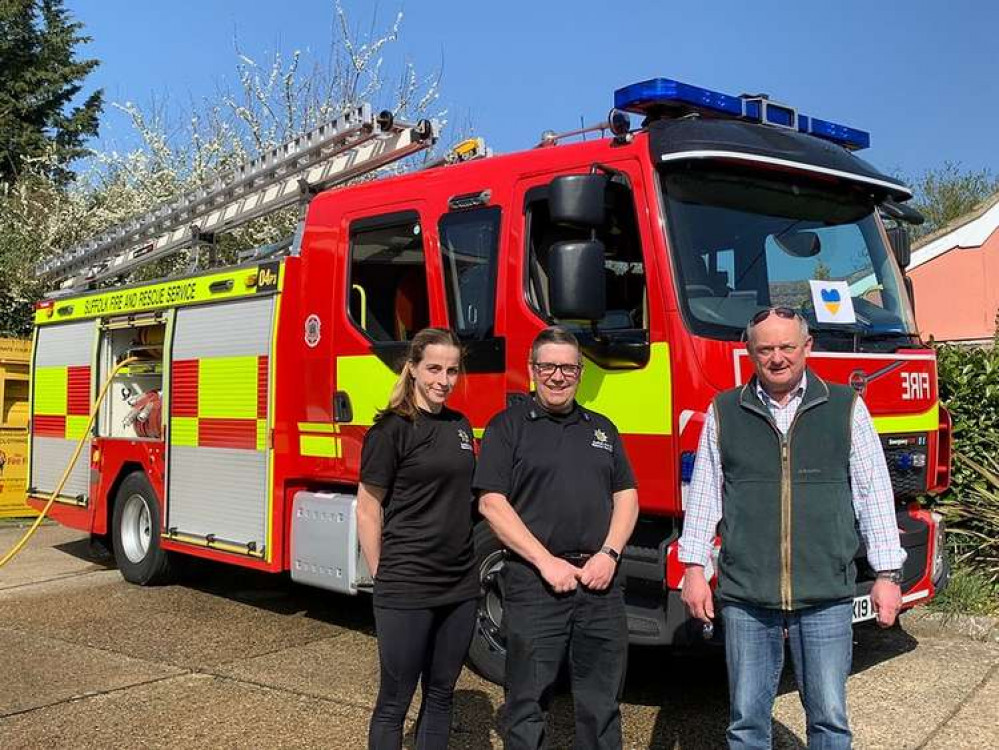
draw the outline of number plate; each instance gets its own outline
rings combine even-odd
[[[870,596],[856,597],[853,601],[853,615],[852,619],[853,623],[863,622],[864,621],[874,619],[876,616],[871,600]]]

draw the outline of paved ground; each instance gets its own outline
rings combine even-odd
[[[0,745],[4,748],[150,748],[175,747],[362,748],[377,683],[376,654],[369,600],[344,598],[292,585],[282,579],[205,565],[190,569],[181,585],[150,589],[125,584],[115,570],[91,559],[81,534],[46,525],[23,554],[0,573]],[[911,616],[901,629],[859,631],[849,699],[858,748],[999,748],[999,643],[969,639],[914,623]],[[623,712],[627,749],[722,747],[727,706],[723,664],[717,659],[686,658],[657,651],[633,650]],[[499,746],[494,729],[501,691],[466,671],[459,685],[452,747],[474,750]],[[802,710],[788,683],[778,700],[775,722],[776,748],[804,748]],[[555,748],[570,747],[571,704],[562,698],[554,715]],[[10,547],[20,530],[0,525],[0,553]]]

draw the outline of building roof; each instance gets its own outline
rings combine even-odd
[[[953,249],[979,247],[999,228],[999,192],[997,192],[969,212],[953,220],[943,227],[921,239],[915,243],[907,270],[911,270]]]

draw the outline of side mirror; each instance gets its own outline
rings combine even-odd
[[[554,222],[574,224],[594,228],[602,226],[605,220],[605,198],[608,181],[607,176],[602,174],[586,174],[584,175],[566,175],[557,177],[550,182],[549,209],[551,218]]]
[[[549,252],[549,292],[551,313],[558,319],[598,321],[604,317],[606,309],[605,274],[605,249],[602,242],[595,240],[563,242],[553,244]]]
[[[897,221],[915,225],[921,225],[925,222],[925,218],[920,211],[906,204],[897,202],[890,200],[884,200],[880,207],[882,214]]]
[[[911,245],[909,236],[907,230],[904,226],[895,226],[887,229],[887,234],[895,257],[903,273],[911,260]]]

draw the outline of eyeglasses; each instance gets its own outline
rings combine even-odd
[[[563,377],[568,380],[574,380],[579,377],[583,368],[581,364],[560,364],[545,362],[536,362],[531,364],[536,372],[539,376],[546,378],[552,377],[556,371],[560,371]]]
[[[754,315],[750,320],[749,327],[752,327],[762,322],[774,314],[783,319],[791,319],[798,318],[799,314],[792,308],[784,306],[778,306],[761,310]]]

